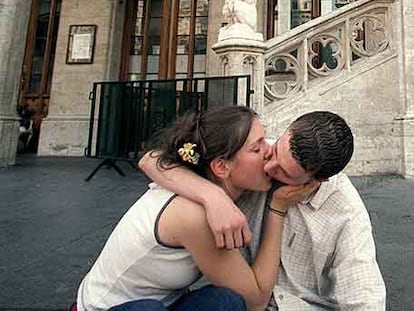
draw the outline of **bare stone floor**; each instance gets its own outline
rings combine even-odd
[[[145,191],[148,180],[144,174],[125,163],[119,163],[127,177],[119,176],[114,169],[101,169],[90,182],[83,181],[101,161],[83,158],[39,157],[25,155],[19,157],[15,166],[0,171],[0,310],[66,310],[75,297],[78,284],[93,262],[117,221],[135,200]],[[369,210],[373,224],[377,243],[378,260],[386,282],[388,294],[388,310],[414,311],[414,180],[407,180],[397,176],[377,176],[375,177],[355,177],[351,179],[359,190]]]

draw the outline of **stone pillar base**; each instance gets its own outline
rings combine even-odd
[[[89,123],[89,116],[50,116],[42,121],[38,150],[38,155],[43,156],[83,156],[88,143]]]
[[[0,167],[6,167],[10,165],[14,165],[15,163],[16,154],[18,141],[19,131],[19,121],[17,117],[0,116]]]
[[[244,24],[240,24],[238,23],[236,24],[228,25],[224,27],[220,28],[218,35],[218,42],[225,40],[232,39],[245,39],[262,42],[263,40],[263,34],[261,33],[255,32],[248,26]]]
[[[251,75],[251,89],[255,91],[251,99],[251,106],[257,113],[261,114],[264,103],[264,60],[265,44],[261,41],[248,38],[230,37],[218,42],[213,46],[213,50],[219,55],[220,59],[221,75],[226,76]],[[239,94],[239,104],[243,105],[246,101],[245,95]]]

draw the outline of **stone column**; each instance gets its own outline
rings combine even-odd
[[[406,108],[405,115],[401,118],[403,123],[404,155],[405,177],[414,178],[414,90],[412,86],[414,85],[414,19],[412,18],[414,11],[414,1],[405,0],[400,1],[401,9],[401,19],[403,35],[402,36],[402,49],[401,53],[404,60],[403,63],[403,93],[405,94],[404,99]]]
[[[253,109],[259,114],[263,111],[264,99],[264,55],[265,47],[263,41],[250,39],[233,37],[220,41],[213,46],[213,50],[217,53],[220,59],[220,63],[221,71],[220,75],[224,76],[247,75],[251,75],[251,88],[254,92],[250,102]],[[244,88],[239,88],[240,92],[238,95],[238,105],[244,105],[246,101]]]
[[[278,8],[277,35],[280,35],[285,32],[291,29],[291,0],[279,0],[277,6]]]
[[[257,31],[257,1],[236,2],[226,1],[223,7],[223,11],[224,17],[228,19],[228,24],[219,30],[218,41],[212,48],[220,58],[220,76],[227,76],[250,75],[251,79],[251,84],[250,89],[255,90],[250,102],[252,108],[259,114],[262,112],[264,100],[263,94],[264,78],[264,59],[265,45],[263,41],[263,34]],[[246,85],[239,85],[238,105],[245,105],[246,101]]]
[[[18,138],[19,120],[16,109],[17,107],[18,91],[24,53],[31,1],[23,0],[0,0],[0,167],[4,167],[15,164]]]

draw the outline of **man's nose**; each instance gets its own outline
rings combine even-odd
[[[276,159],[274,159],[270,158],[265,164],[264,166],[264,170],[268,173],[272,171],[277,167],[278,163]]]

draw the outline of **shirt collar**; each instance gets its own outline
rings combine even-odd
[[[338,181],[338,176],[336,175],[334,176],[329,178],[329,180],[327,181],[322,182],[319,188],[314,192],[306,199],[301,201],[301,204],[310,205],[313,209],[318,210],[324,203],[332,194],[336,190]]]

